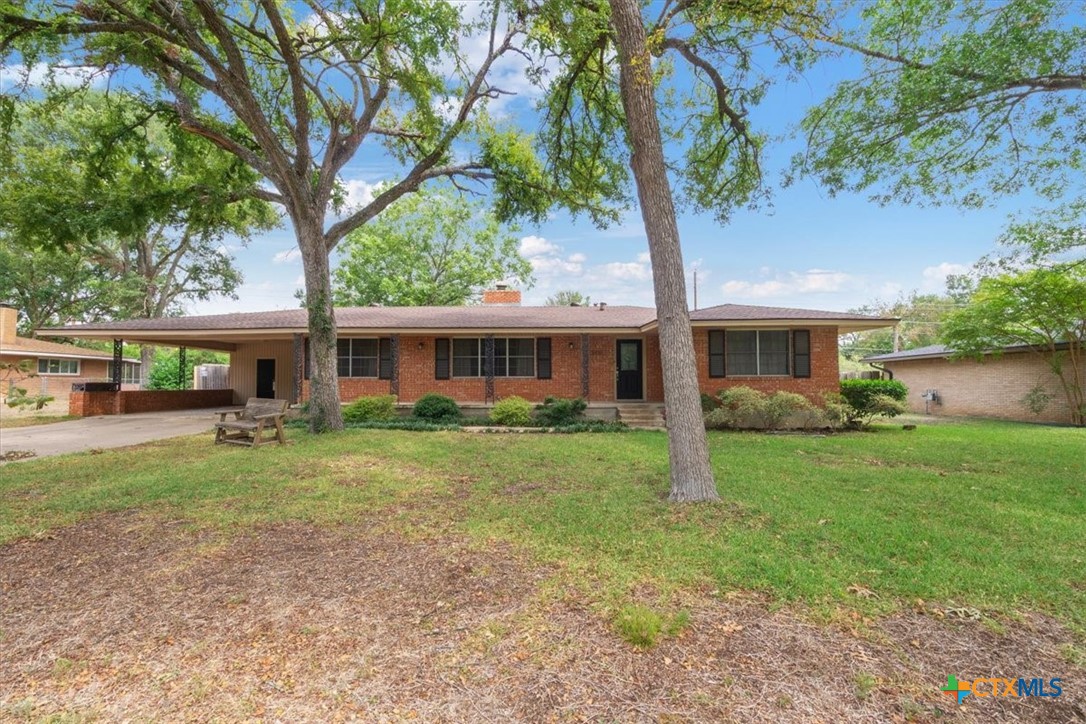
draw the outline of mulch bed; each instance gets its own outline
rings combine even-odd
[[[973,620],[941,620],[918,610],[869,623],[860,635],[843,626],[820,626],[750,595],[690,594],[691,627],[645,652],[630,646],[580,595],[555,584],[555,572],[528,564],[498,543],[484,550],[461,539],[413,540],[352,527],[326,531],[299,524],[265,528],[233,537],[128,513],[101,516],[47,536],[0,547],[0,720],[67,714],[108,719],[204,720],[555,721],[607,720],[788,722],[905,721],[1084,721],[1084,673],[1059,653],[1071,636],[1052,620],[1031,616],[999,635]],[[1063,678],[1060,699],[968,699],[961,709],[937,691],[948,675]]]

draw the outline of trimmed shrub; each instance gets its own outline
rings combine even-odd
[[[866,408],[873,397],[879,395],[887,396],[900,401],[907,400],[908,390],[904,384],[896,380],[872,379],[851,379],[840,381],[840,392],[849,404],[859,411]]]
[[[719,394],[720,406],[707,412],[704,418],[707,429],[739,429],[778,430],[785,426],[803,428],[817,427],[825,424],[821,411],[804,396],[796,393],[779,391],[769,395],[748,387],[742,386],[723,390]]]
[[[491,410],[490,419],[497,425],[522,427],[531,424],[532,405],[522,397],[516,396],[509,396],[498,401]]]
[[[907,387],[898,380],[866,379],[843,380],[840,384],[841,396],[848,407],[846,414],[846,425],[852,427],[866,427],[876,417],[884,417],[891,418],[908,410],[905,404],[908,393]]]
[[[780,429],[784,423],[789,423],[787,427],[805,428],[819,427],[825,423],[821,411],[802,394],[783,391],[778,391],[767,398],[763,411],[763,420],[766,424],[767,429]]]
[[[342,415],[345,423],[351,423],[394,420],[397,416],[396,409],[396,397],[392,395],[381,395],[379,396],[361,397],[344,407]]]
[[[438,423],[458,422],[460,416],[460,408],[452,398],[435,393],[429,393],[418,399],[413,408],[413,417],[427,422]]]
[[[541,425],[549,427],[559,427],[571,425],[580,421],[587,406],[587,402],[581,398],[567,399],[563,398],[547,397],[542,405],[536,407],[536,418]]]
[[[703,413],[708,413],[720,407],[720,400],[717,398],[703,392],[701,395],[701,405]]]

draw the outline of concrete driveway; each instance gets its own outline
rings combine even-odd
[[[156,440],[210,431],[218,419],[217,410],[235,408],[208,408],[203,409],[93,417],[36,426],[0,430],[0,455],[12,450],[32,451],[39,457],[43,457],[90,450],[128,446]],[[208,435],[207,444],[213,444],[212,436]]]

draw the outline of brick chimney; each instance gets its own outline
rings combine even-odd
[[[505,284],[499,284],[492,290],[486,290],[483,292],[482,301],[484,305],[519,306],[521,303],[521,291],[511,289]]]
[[[18,317],[18,313],[15,308],[4,305],[0,305],[0,344],[15,344],[16,340],[16,332]]]

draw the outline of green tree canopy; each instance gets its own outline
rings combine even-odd
[[[842,335],[840,350],[847,359],[858,360],[866,356],[895,351],[895,333],[899,350],[906,350],[940,343],[942,322],[946,316],[961,305],[954,297],[944,294],[921,294],[915,290],[907,295],[901,295],[895,301],[876,300],[868,304],[849,310],[851,313],[887,317],[895,317],[901,320],[897,326],[897,330],[881,329]]]
[[[527,26],[523,5],[505,13],[500,2],[484,2],[474,20],[445,0],[307,0],[286,4],[270,0],[247,3],[132,3],[115,0],[92,0],[70,4],[5,4],[0,15],[0,52],[16,52],[24,65],[66,57],[80,63],[128,71],[150,100],[176,114],[182,130],[207,139],[245,164],[265,181],[248,188],[250,196],[281,205],[294,229],[303,263],[312,357],[309,406],[311,427],[317,431],[342,428],[336,369],[336,329],[332,306],[329,254],[346,235],[368,222],[398,199],[434,179],[451,179],[460,184],[494,184],[501,214],[526,214],[540,219],[555,202],[594,212],[607,200],[607,189],[590,183],[549,186],[526,136],[496,122],[486,110],[491,101],[507,93],[492,73],[496,65],[523,52]],[[349,209],[342,204],[345,165],[360,157],[394,164],[393,178],[371,201]]]
[[[981,206],[998,197],[1030,191],[1051,202],[1081,199],[1086,188],[1086,105],[1081,102],[1086,84],[1086,26],[1082,23],[1081,4],[1063,0],[971,0],[932,3],[925,0],[862,4],[858,27],[849,31],[817,33],[815,37],[863,58],[865,72],[861,78],[841,83],[826,101],[808,113],[802,125],[809,144],[808,152],[796,159],[796,169],[814,175],[832,191],[872,191],[879,202],[946,201],[969,207]]]
[[[575,290],[559,290],[545,300],[545,304],[549,306],[588,306],[590,303],[590,297]]]
[[[390,306],[429,306],[462,305],[477,299],[483,289],[499,281],[515,279],[522,285],[531,285],[531,265],[518,253],[518,240],[483,204],[470,202],[448,189],[422,191],[398,200],[373,221],[348,235],[341,248],[342,257],[333,272],[333,292],[336,305],[357,306],[380,304]]]
[[[956,279],[955,284],[960,294],[967,296],[968,304],[945,318],[942,339],[960,355],[980,359],[987,353],[999,354],[1003,347],[1027,346],[1032,352],[1041,356],[1059,381],[1071,412],[1071,422],[1080,425],[1086,424],[1086,266],[1082,259],[1048,255],[1027,237],[1021,240],[1021,250],[1039,259],[1038,265],[1023,268],[1019,263],[1009,267],[1006,260],[1016,258],[1015,253],[999,259],[985,259],[978,263],[973,273]]]

